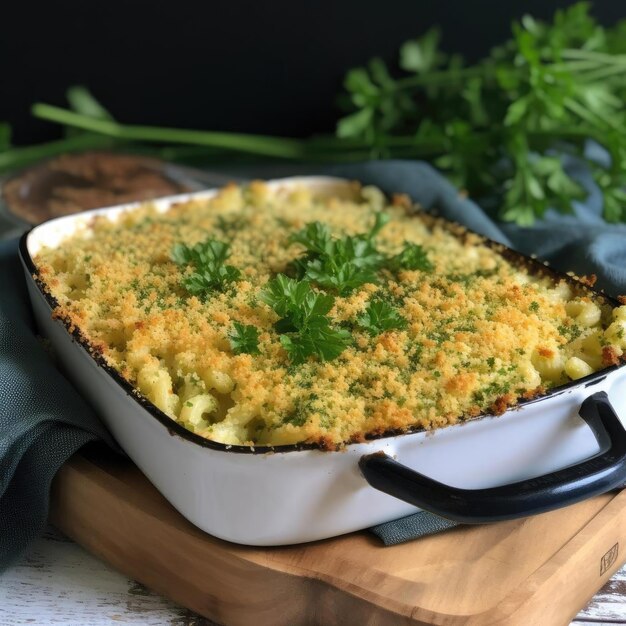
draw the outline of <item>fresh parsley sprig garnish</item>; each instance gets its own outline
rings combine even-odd
[[[300,364],[304,362],[311,356],[317,356],[323,361],[335,360],[352,342],[351,334],[343,329],[335,330],[326,325],[320,325],[293,333],[281,335],[280,340],[281,344],[288,354],[293,364]]]
[[[319,256],[324,255],[331,255],[334,249],[334,245],[332,241],[330,230],[328,226],[319,222],[313,222],[308,224],[300,231],[292,235],[289,239],[290,243],[299,243],[303,245],[310,254]]]
[[[333,238],[328,227],[318,222],[309,223],[304,229],[294,234],[290,239],[291,243],[299,243],[307,249],[305,256],[295,261],[293,266],[299,278],[314,282],[322,288],[336,291],[340,295],[346,295],[356,288],[364,284],[377,282],[376,272],[383,264],[385,257],[377,250],[373,239],[389,220],[389,216],[381,212],[376,214],[375,222],[371,230],[365,234],[340,238]]]
[[[367,331],[370,335],[375,336],[390,330],[402,329],[407,326],[407,322],[394,307],[381,300],[373,300],[368,305],[365,310],[356,320],[358,325],[363,329]]]
[[[329,295],[315,292],[308,281],[296,280],[282,274],[268,282],[260,297],[262,301],[269,305],[281,318],[274,326],[280,334],[280,341],[293,364],[303,363],[311,356],[316,356],[323,361],[334,360],[352,341],[350,333],[343,329],[335,329],[331,327],[331,322],[327,315],[334,305],[334,298]]]
[[[231,265],[226,265],[225,261],[230,255],[230,248],[229,244],[213,239],[191,246],[184,244],[176,244],[171,252],[172,260],[180,266],[193,266],[193,273],[183,276],[182,285],[190,294],[205,297],[214,291],[224,291],[228,284],[238,281],[241,274],[239,269]]]
[[[402,269],[414,269],[431,270],[433,266],[428,259],[425,251],[419,245],[406,243],[404,249],[397,255],[389,257],[377,249],[374,239],[388,222],[390,218],[387,213],[377,212],[373,226],[367,233],[339,238],[333,238],[327,225],[316,222],[310,223],[290,238],[290,243],[298,243],[306,247],[306,253],[292,264],[298,278],[309,280],[324,289],[336,291],[339,295],[344,296],[366,283],[378,283],[378,272],[383,269],[398,271]]]
[[[269,281],[260,295],[260,299],[267,304],[282,318],[304,318],[311,315],[324,315],[330,311],[335,300],[330,296],[313,292],[308,282],[295,280],[284,275],[280,274],[273,279]]]
[[[232,330],[228,336],[233,353],[237,355],[245,353],[253,355],[260,354],[259,345],[259,333],[257,327],[251,325],[247,325],[234,321]]]
[[[425,250],[420,245],[408,242],[405,242],[404,248],[401,252],[390,259],[387,265],[392,271],[411,270],[431,271],[435,268],[429,259]]]

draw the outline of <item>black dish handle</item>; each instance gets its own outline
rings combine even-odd
[[[583,401],[579,414],[589,426],[603,451],[581,463],[541,476],[502,486],[482,489],[462,489],[440,483],[401,464],[382,452],[362,456],[359,463],[362,474],[371,486],[381,491],[445,518],[467,524],[485,523],[518,518],[536,514],[566,506],[626,484],[626,431],[611,405],[605,392],[597,392]]]

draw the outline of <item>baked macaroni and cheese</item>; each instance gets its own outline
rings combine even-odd
[[[282,189],[256,182],[244,187],[228,186],[211,198],[178,203],[164,213],[149,205],[123,214],[115,222],[102,216],[54,249],[42,249],[35,259],[38,280],[56,300],[55,314],[86,340],[91,349],[169,417],[200,436],[225,444],[267,446],[305,442],[332,449],[379,434],[440,427],[487,413],[499,413],[521,400],[619,362],[626,350],[626,306],[615,307],[593,292],[545,273],[531,273],[479,237],[417,212],[403,196],[388,203],[377,188],[354,186],[354,198],[318,196],[305,187]]]

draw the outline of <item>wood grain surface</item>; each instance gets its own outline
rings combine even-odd
[[[259,549],[235,545],[212,538],[185,521],[129,462],[111,458],[76,458],[60,472],[53,489],[52,521],[71,537],[127,575],[197,613],[223,624],[490,624],[567,624],[619,567],[624,555],[614,545],[626,546],[625,493],[607,495],[566,509],[531,518],[487,526],[454,529],[439,535],[393,547],[383,547],[366,531],[301,546]]]
[[[122,624],[126,626],[214,626],[215,623],[167,599],[138,582],[123,575],[76,544],[53,527],[49,527],[15,566],[0,576],[0,626],[20,626],[26,624],[45,626],[59,625],[110,626]],[[626,625],[626,567],[615,575],[577,616],[570,626]]]

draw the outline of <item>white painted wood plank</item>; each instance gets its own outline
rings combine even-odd
[[[152,592],[137,582],[130,580],[54,530],[50,528],[32,547],[19,563],[0,576],[0,626],[74,624],[84,626],[101,626],[120,623],[130,626],[210,626],[210,622]]]
[[[570,626],[626,626],[625,618],[612,619],[610,618],[604,618],[600,617],[598,618],[578,617],[578,616],[571,622]]]
[[[596,594],[588,606],[583,609],[576,618],[582,621],[587,621],[595,624],[599,623],[621,623],[626,624],[626,566],[613,576],[609,582]]]

